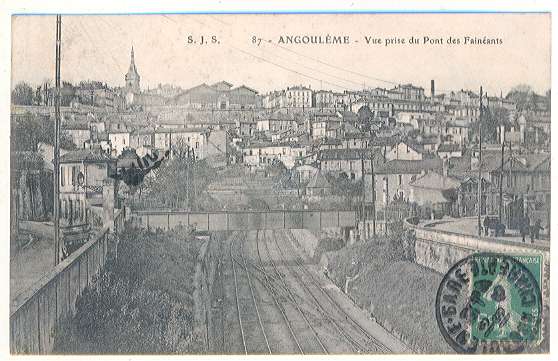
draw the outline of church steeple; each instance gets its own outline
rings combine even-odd
[[[131,56],[129,69],[126,75],[125,74],[126,87],[128,90],[134,93],[139,93],[140,91],[140,77],[138,72],[137,71],[135,63],[134,52],[133,46],[132,45],[131,52]]]

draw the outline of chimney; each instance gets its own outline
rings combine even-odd
[[[431,83],[431,102],[434,103],[435,91],[435,82],[432,78]]]

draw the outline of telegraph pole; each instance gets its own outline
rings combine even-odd
[[[189,162],[190,160],[190,147],[188,144],[187,146],[186,168],[186,206],[189,212],[190,210],[191,212],[190,201],[190,178],[189,180],[190,166]]]
[[[365,225],[365,178],[364,157],[364,151],[360,151],[361,169],[361,174],[362,186],[361,207],[361,218],[363,222],[363,228]]]
[[[500,183],[499,195],[498,214],[498,218],[500,221],[501,224],[502,222],[502,215],[503,199],[502,201],[503,193],[502,183],[504,180],[504,149],[506,146],[505,134],[506,132],[504,128],[504,135],[502,135],[502,158],[500,164],[500,176],[499,185]]]
[[[478,128],[479,140],[479,145],[478,168],[478,191],[477,189],[478,197],[478,202],[477,200],[478,208],[478,234],[480,237],[482,233],[481,230],[481,219],[482,197],[482,127],[483,105],[483,90],[481,85],[480,89],[479,108],[479,124]]]
[[[60,202],[59,198],[60,188],[60,137],[60,70],[61,48],[61,15],[56,15],[56,37],[55,82],[55,129],[54,152],[54,202],[53,206],[54,226],[54,265],[56,266],[60,260],[60,234],[59,230],[60,224]]]
[[[376,234],[376,202],[375,179],[374,162],[373,151],[371,151],[370,162],[371,167],[372,195],[372,210],[373,232],[373,236],[375,240]]]

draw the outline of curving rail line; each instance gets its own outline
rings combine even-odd
[[[233,272],[235,291],[236,306],[239,325],[243,345],[244,353],[248,354],[247,340],[240,308],[239,292],[237,271],[235,265],[236,261],[233,256],[233,246],[235,242],[235,238],[233,237],[230,244],[230,254]],[[241,251],[240,255],[243,260],[243,267],[246,274],[252,302],[254,306],[259,326],[263,336],[268,353],[271,354],[271,350],[267,336],[265,332],[259,311],[251,279],[242,250],[242,243],[240,245]]]
[[[350,346],[354,351],[359,352],[365,351],[365,347],[361,345],[340,326],[339,322],[329,315],[322,305],[318,299],[310,289],[307,284],[297,272],[292,270],[290,266],[287,267],[289,271],[297,281],[306,291],[311,297],[313,301],[312,304],[324,318],[331,324],[343,339],[345,339]],[[274,235],[273,239],[277,249],[278,249],[280,256],[284,263],[288,265],[287,260],[282,250],[277,243],[277,239]],[[298,267],[300,267],[300,265],[294,260]]]
[[[316,280],[314,276],[304,265],[300,256],[295,248],[292,234],[290,232],[286,232],[290,242],[288,242],[291,248],[296,254],[295,262],[300,270],[302,270],[308,277],[311,281],[329,301],[338,312],[344,316],[347,321],[351,324],[353,328],[357,330],[365,336],[369,343],[373,345],[375,349],[374,351],[391,352],[393,351],[391,349],[380,342],[365,329],[344,310],[333,298],[329,293],[322,288],[318,280]],[[277,247],[279,247],[276,238],[275,240]]]
[[[264,232],[264,245],[266,249],[270,263],[274,272],[278,279],[282,282],[283,286],[290,298],[292,303],[302,317],[308,327],[311,331],[315,339],[319,345],[321,349],[325,354],[329,354],[328,350],[321,340],[316,330],[312,325],[307,316],[302,310],[296,301],[295,296],[290,288],[286,283],[286,282],[279,271],[277,266],[273,260],[266,241],[265,242],[266,237]]]

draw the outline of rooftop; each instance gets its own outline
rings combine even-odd
[[[309,188],[331,188],[331,185],[325,176],[322,172],[317,172],[313,178],[310,181],[306,187]]]
[[[354,160],[363,158],[366,159],[370,159],[371,154],[370,150],[352,149],[325,149],[321,150],[320,154],[320,158],[322,161],[333,160]]]
[[[442,160],[438,158],[427,158],[429,159],[417,160],[399,160],[397,159],[382,163],[376,165],[374,170],[376,174],[420,174],[426,171],[433,170],[437,170],[442,169]]]
[[[60,162],[63,163],[86,162],[94,163],[103,162],[108,162],[112,159],[105,154],[98,152],[94,152],[88,149],[81,149],[79,150],[71,151],[65,154],[60,157]]]
[[[462,150],[461,146],[459,144],[449,143],[443,143],[441,144],[440,144],[437,151],[439,152],[437,153],[444,152],[457,152]]]
[[[460,182],[456,179],[452,177],[442,175],[436,172],[428,172],[428,173],[412,182],[410,185],[414,187],[433,190],[444,190],[457,188],[460,186]]]

